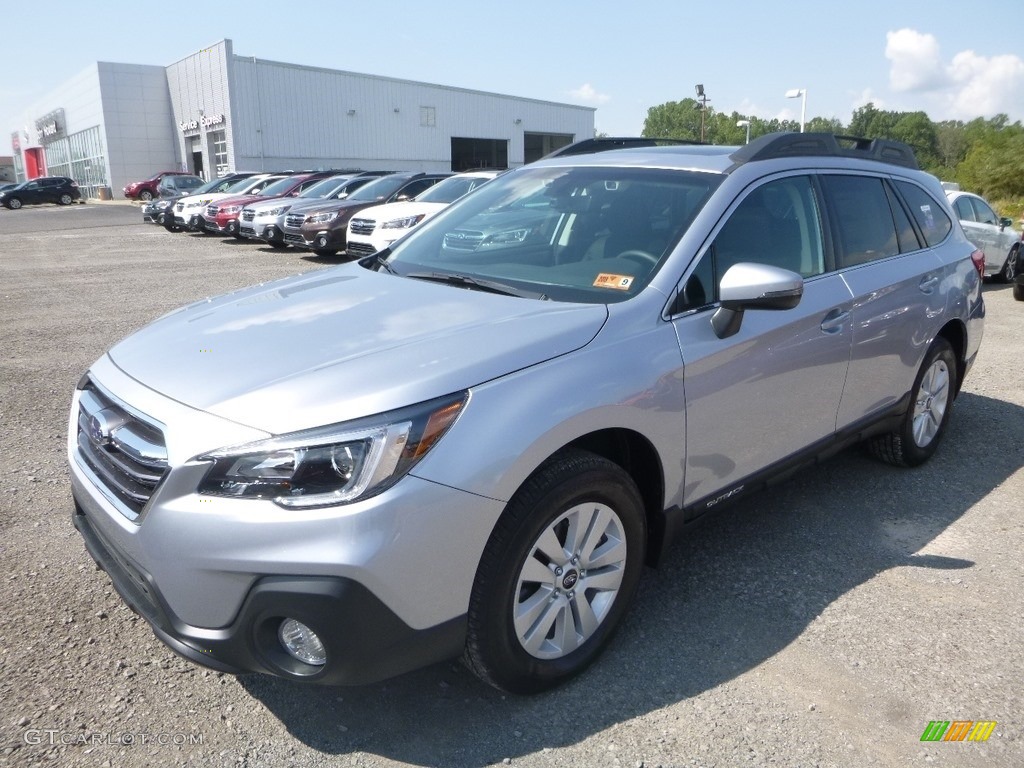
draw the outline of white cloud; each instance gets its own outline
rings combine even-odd
[[[569,91],[569,95],[574,99],[589,105],[601,105],[607,103],[611,100],[610,96],[606,94],[598,93],[590,83],[585,83],[576,90]]]
[[[1017,56],[1008,54],[991,57],[979,56],[970,50],[956,54],[947,70],[955,85],[949,96],[949,104],[952,111],[958,118],[969,120],[979,116],[990,116],[1000,113],[1008,114],[1013,119],[1021,119],[1021,106],[1024,102],[1024,60]]]
[[[873,104],[876,109],[881,110],[886,109],[886,105],[883,99],[873,92],[871,88],[866,88],[851,101],[851,109],[855,110],[868,104],[869,103]]]
[[[1024,119],[1024,59],[1014,53],[986,57],[969,50],[957,53],[947,63],[942,60],[938,42],[933,35],[905,28],[887,33],[886,57],[890,60],[890,86],[894,92],[927,97],[927,110],[934,120],[953,119],[969,120],[1005,113],[1013,120]],[[883,102],[872,95],[871,99],[879,109],[883,108]],[[869,91],[865,91],[861,98],[866,102]]]
[[[890,70],[890,85],[894,91],[928,91],[942,88],[948,81],[945,70],[942,66],[938,41],[933,35],[921,33],[908,27],[894,32],[888,32],[885,56],[892,62]]]

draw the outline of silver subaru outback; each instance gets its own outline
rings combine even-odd
[[[802,464],[860,441],[884,461],[912,467],[930,458],[943,437],[957,393],[978,352],[983,330],[982,255],[967,241],[935,177],[923,173],[906,145],[811,134],[773,134],[742,147],[686,146],[641,148],[553,158],[516,169],[465,197],[382,252],[363,260],[202,301],[169,314],[114,346],[88,370],[73,397],[68,443],[77,529],[122,596],[176,653],[211,668],[330,684],[371,682],[458,655],[485,681],[512,692],[540,692],[580,672],[599,654],[627,610],[645,564],[654,564],[687,524]]]

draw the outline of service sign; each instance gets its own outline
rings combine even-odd
[[[66,125],[63,107],[51,112],[35,121],[36,135],[38,144],[46,145],[58,139],[66,137]]]

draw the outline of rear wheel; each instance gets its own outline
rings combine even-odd
[[[629,606],[642,571],[646,541],[646,522],[640,493],[629,475],[618,465],[585,451],[571,450],[558,453],[535,472],[513,497],[494,529],[483,554],[470,599],[465,662],[477,676],[496,687],[516,693],[533,693],[548,689],[581,672],[600,654]]]
[[[1000,272],[1000,277],[1004,282],[1011,283],[1013,282],[1018,270],[1018,258],[1019,250],[1015,249],[1010,252]]]
[[[149,202],[153,199],[153,195],[149,190],[144,190],[139,194],[139,199],[145,202]]]
[[[868,445],[870,451],[877,458],[888,463],[903,466],[917,466],[929,459],[936,450],[944,432],[950,416],[956,389],[957,365],[952,347],[945,338],[939,337],[934,342],[926,355],[915,381],[911,394],[911,401],[899,428],[894,432],[873,438]]]
[[[64,193],[60,195],[58,200],[58,204],[64,206],[69,205],[74,201],[70,194]]]

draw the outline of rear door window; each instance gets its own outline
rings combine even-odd
[[[852,175],[822,175],[821,180],[829,206],[838,268],[846,268],[896,255],[901,252],[893,210],[882,179],[877,177]]]

